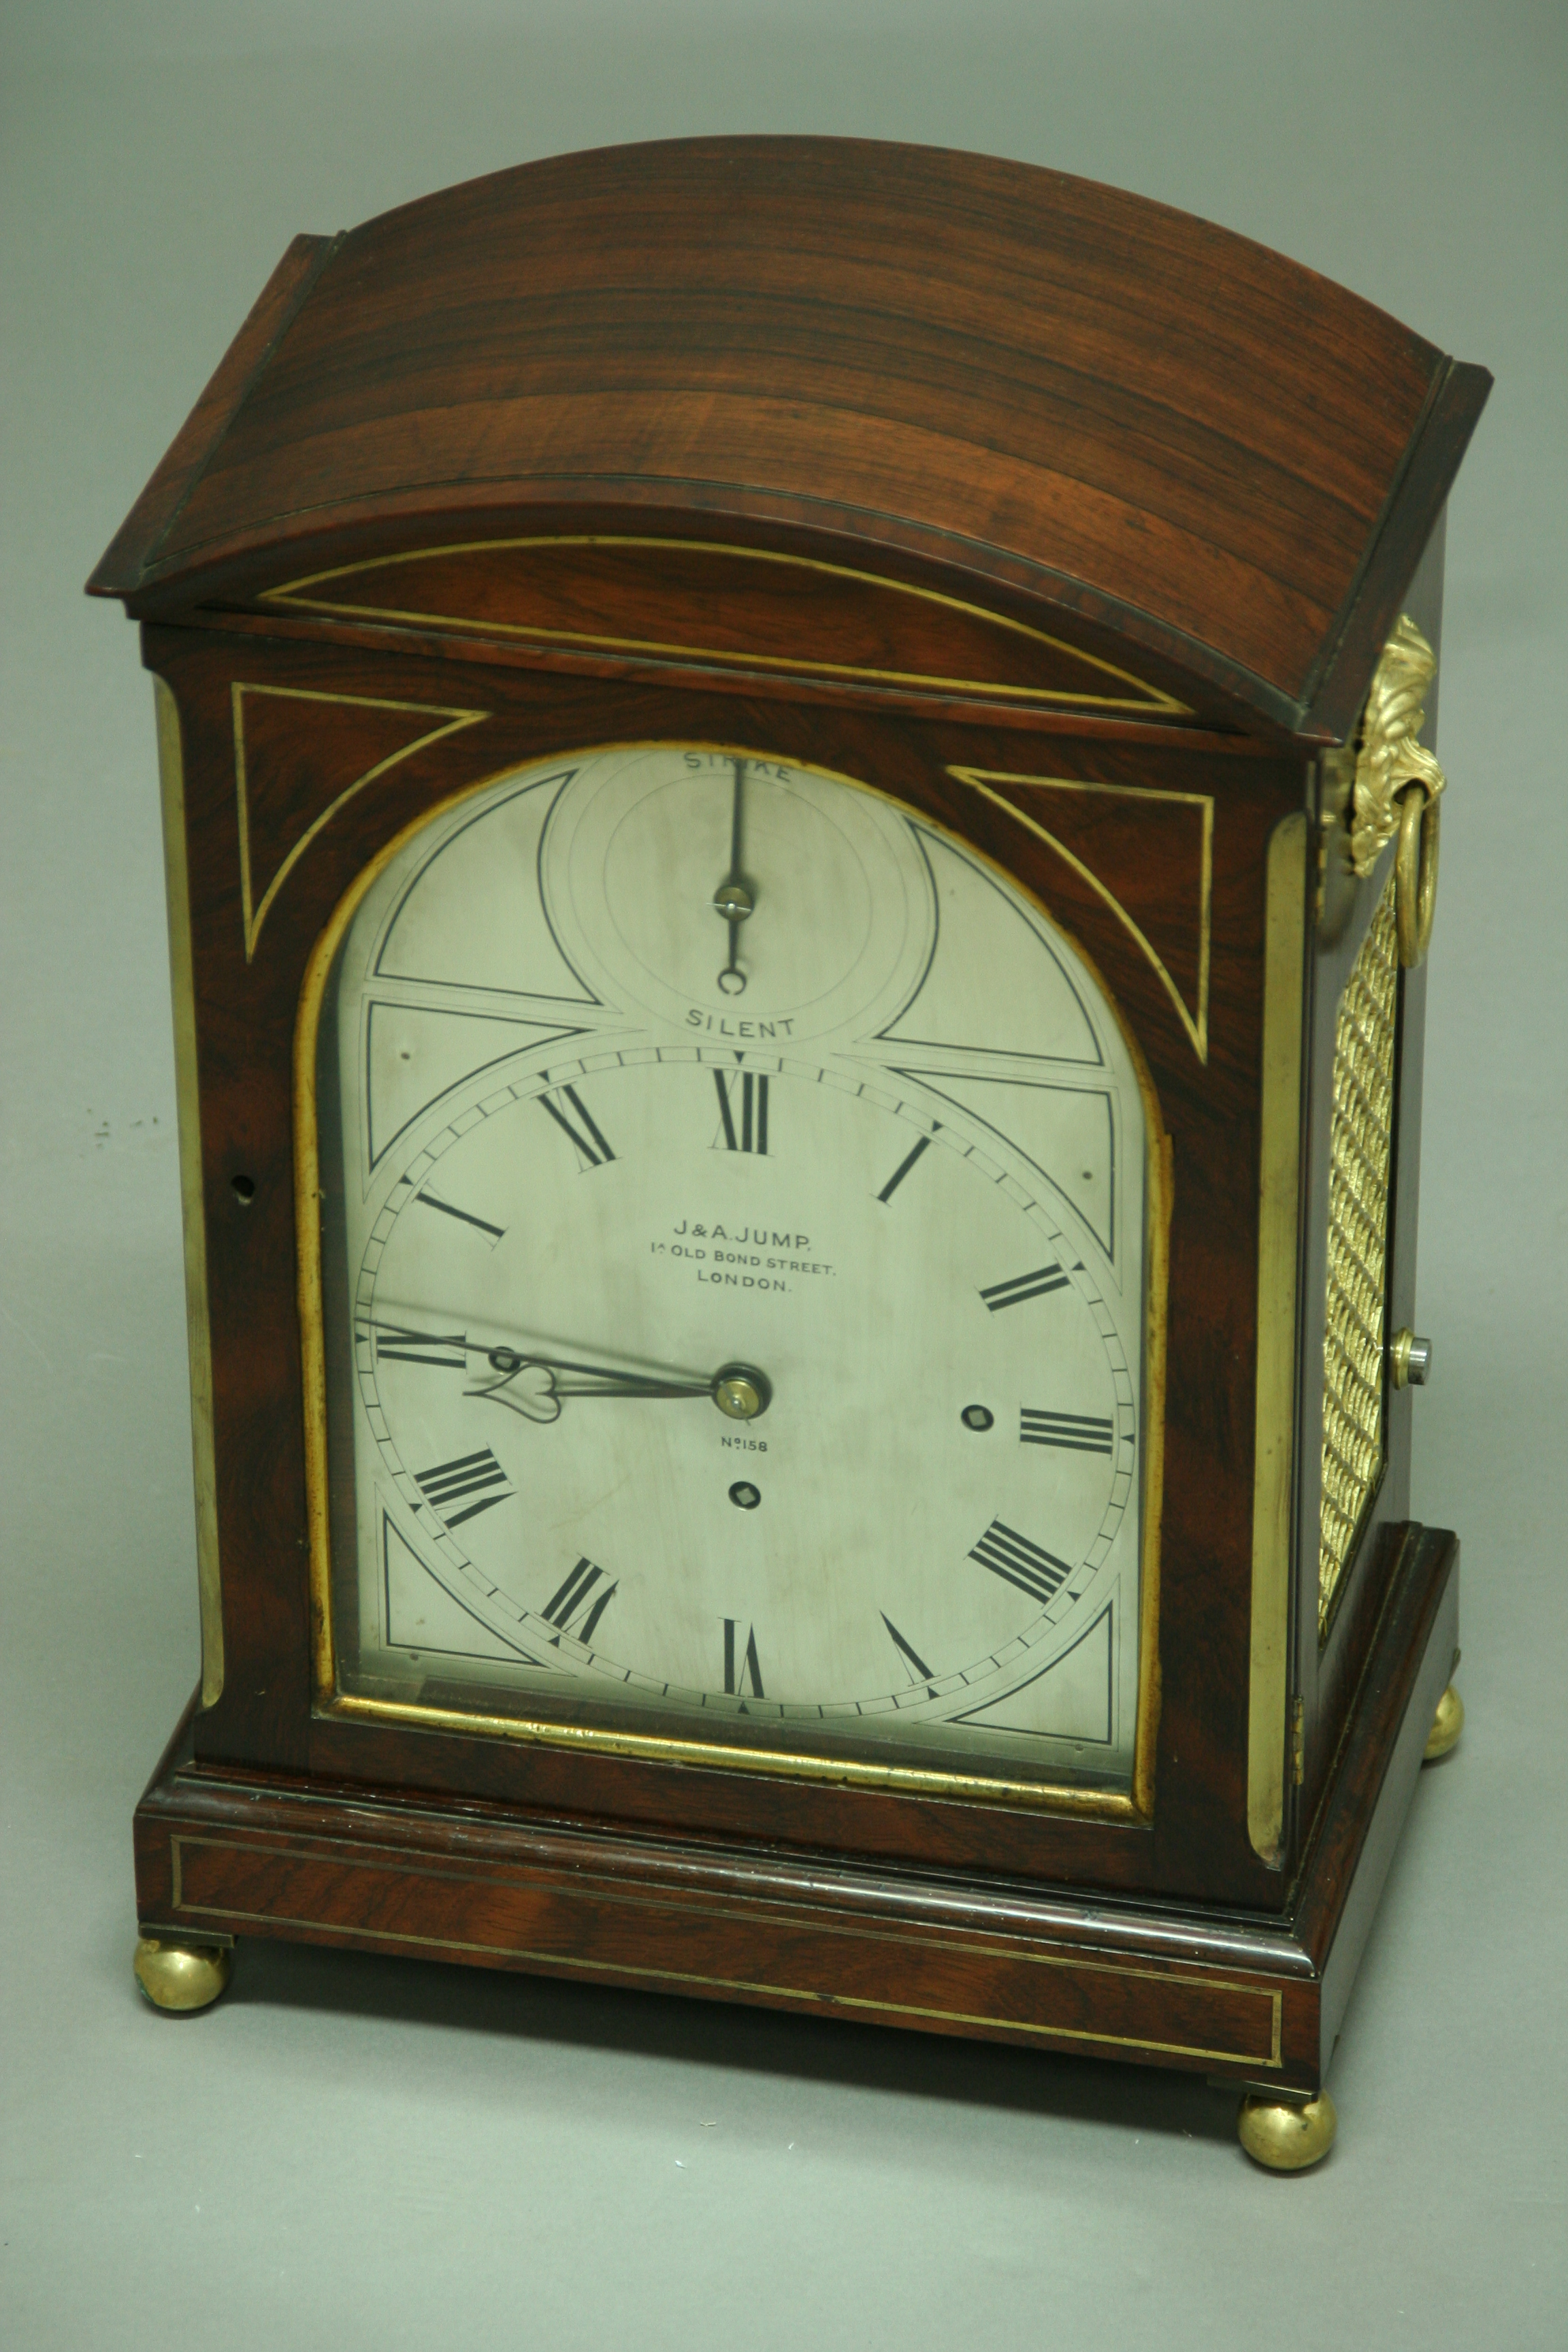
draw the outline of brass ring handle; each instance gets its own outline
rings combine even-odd
[[[1399,962],[1406,970],[1417,968],[1426,954],[1434,921],[1438,870],[1440,808],[1436,798],[1418,784],[1400,795],[1398,840],[1395,861],[1395,905]]]

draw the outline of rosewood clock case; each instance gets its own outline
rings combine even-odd
[[[297,237],[89,585],[136,617],[159,698],[181,1109],[204,1677],[135,1817],[142,1937],[187,1954],[267,1934],[773,2004],[1195,2069],[1285,2103],[1320,2091],[1359,1953],[1457,1647],[1457,1542],[1410,1518],[1411,1390],[1378,1358],[1371,1453],[1326,1577],[1324,1489],[1350,990],[1377,988],[1387,1037],[1378,1334],[1413,1329],[1424,969],[1389,961],[1395,845],[1358,877],[1350,847],[1379,661],[1402,628],[1439,647],[1445,499],[1490,383],[1353,296],[1244,239],[1142,200],[1044,171],[934,151],[815,140],[704,140],[569,156],[479,180],[332,237]],[[587,745],[665,740],[743,748],[868,782],[1016,877],[1100,973],[1150,1074],[1170,1216],[1151,1329],[1153,1544],[1141,1776],[1120,1812],[1015,1805],[363,1719],[339,1702],[322,1623],[318,1482],[296,1043],[312,950],[355,878],[420,814],[509,769]]]

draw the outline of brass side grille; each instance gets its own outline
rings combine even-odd
[[[1380,1478],[1384,1460],[1384,1304],[1398,966],[1394,879],[1392,873],[1346,984],[1336,1024],[1331,1134],[1319,1603],[1320,1635],[1326,1632],[1339,1584],[1353,1554],[1364,1511]]]

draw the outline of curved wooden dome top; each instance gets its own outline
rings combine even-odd
[[[1046,170],[934,149],[818,139],[704,139],[574,153],[495,174],[397,209],[337,238],[297,238],[207,391],[89,584],[151,617],[252,599],[309,571],[391,552],[526,531],[616,530],[780,545],[936,588],[1032,622],[1144,648],[1163,669],[1275,726],[1329,735],[1349,724],[1490,384],[1368,303],[1251,241],[1150,201]]]

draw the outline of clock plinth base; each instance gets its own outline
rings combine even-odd
[[[167,2014],[189,2014],[212,2005],[226,1990],[232,1975],[233,1951],[222,1947],[180,1941],[159,1936],[143,1936],[138,1940],[133,1965],[136,1982],[150,2004]]]
[[[1337,2132],[1337,2114],[1332,2099],[1325,2090],[1308,2101],[1290,2101],[1250,2095],[1241,2101],[1237,2121],[1238,2137],[1244,2151],[1263,2168],[1286,2173],[1303,2170],[1318,2164],[1331,2151]]]
[[[1438,1702],[1424,1750],[1423,1762],[1429,1763],[1447,1756],[1457,1744],[1463,1731],[1465,1720],[1464,1704],[1451,1682],[1444,1691]]]
[[[1326,2152],[1332,2124],[1322,2086],[1365,1938],[1421,1767],[1423,1746],[1452,1667],[1458,1632],[1458,1543],[1450,1533],[1408,1528],[1333,1770],[1314,1804],[1299,1871],[1271,1911],[981,1874],[873,1856],[569,1813],[505,1797],[396,1785],[371,1769],[386,1752],[382,1732],[321,1713],[314,1774],[201,1755],[195,1699],[135,1813],[139,1916],[156,1973],[150,1999],[188,1967],[192,1990],[214,1999],[228,1971],[227,1939],[265,1937],[699,1997],[1189,2071],[1247,2095],[1251,2154],[1278,2168],[1300,2168]],[[475,1763],[522,1775],[531,1759],[475,1742]]]

